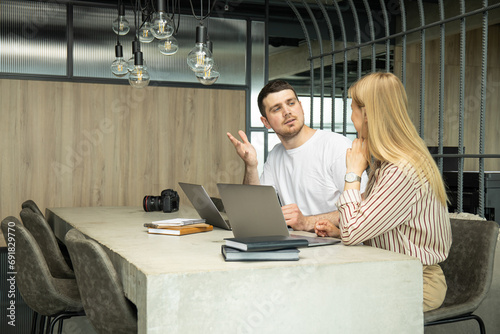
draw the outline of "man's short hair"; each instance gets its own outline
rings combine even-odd
[[[283,80],[273,80],[275,81],[271,81],[262,88],[258,96],[258,105],[260,112],[263,117],[267,118],[265,108],[263,104],[263,100],[270,94],[272,93],[276,93],[285,90],[292,90],[294,93],[296,98],[298,99],[297,93],[296,92],[292,86],[287,82]]]

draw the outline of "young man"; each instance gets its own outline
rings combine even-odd
[[[351,147],[351,140],[337,133],[312,129],[304,124],[304,114],[301,104],[293,87],[284,81],[278,80],[269,83],[259,92],[258,101],[259,108],[262,115],[261,120],[266,128],[274,130],[281,142],[272,149],[264,166],[263,172],[259,179],[257,167],[258,163],[256,151],[243,131],[238,132],[242,141],[227,133],[237,152],[245,164],[245,173],[243,183],[255,185],[264,184],[274,186],[283,205],[282,209],[287,225],[296,230],[314,231],[315,221],[326,219],[338,223],[339,217],[335,204],[344,187],[346,150]],[[364,188],[366,181],[366,173],[364,173],[361,187]]]

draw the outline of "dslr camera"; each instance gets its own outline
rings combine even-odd
[[[145,196],[143,200],[143,207],[146,212],[155,211],[162,211],[166,213],[174,212],[179,210],[179,203],[180,199],[178,193],[171,189],[167,189],[162,191],[160,196]]]

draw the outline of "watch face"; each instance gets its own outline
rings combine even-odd
[[[345,177],[345,180],[348,182],[353,182],[357,181],[359,177],[354,173],[347,173]]]

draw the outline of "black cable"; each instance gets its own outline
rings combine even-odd
[[[139,0],[136,0],[135,5],[133,8],[134,15],[135,29],[135,39],[136,41],[139,40],[139,30],[140,28],[138,27],[139,23],[138,15],[137,14],[138,10],[138,6]]]
[[[119,8],[121,1],[122,0],[117,0],[117,5],[118,11],[119,13]],[[119,33],[116,33],[117,37],[117,46],[119,43]]]
[[[174,26],[174,34],[177,34],[180,26],[180,15],[181,17],[180,10],[180,0],[172,0],[172,19]],[[177,25],[175,22],[175,11],[176,7],[178,11],[177,16]]]
[[[210,8],[208,13],[204,16],[200,18],[197,17],[194,10],[192,2],[192,0],[189,0],[192,12],[193,17],[201,22],[202,21],[211,15],[211,13],[217,1],[218,0],[215,0]],[[203,15],[201,12],[200,15]],[[203,0],[201,0],[202,3]]]
[[[178,22],[180,26],[181,7],[181,0],[177,0],[178,16]]]

